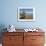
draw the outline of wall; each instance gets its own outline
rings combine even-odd
[[[39,25],[42,27],[46,28],[46,7],[45,3],[46,5],[46,0],[0,0],[1,7],[0,5],[1,9],[0,20],[0,26],[2,24],[6,26],[10,24],[12,24],[17,28],[28,28],[31,27],[29,28],[34,27],[32,28],[36,27],[39,27]],[[20,7],[34,7],[35,8],[35,12],[36,18],[35,22],[18,22],[17,19],[17,8]]]

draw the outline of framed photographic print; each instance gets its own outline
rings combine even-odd
[[[27,7],[19,7],[18,10],[18,14],[17,12],[18,16],[18,21],[35,21],[35,8]]]

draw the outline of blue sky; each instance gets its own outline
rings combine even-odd
[[[20,9],[20,13],[21,12],[25,11],[25,13],[29,14],[33,13],[33,9]]]

